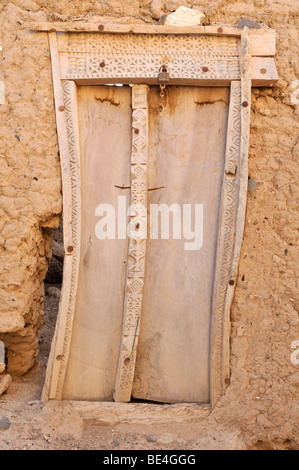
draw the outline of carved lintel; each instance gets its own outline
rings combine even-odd
[[[159,84],[158,75],[162,65],[167,65],[169,72],[169,83],[174,85],[187,84],[201,86],[228,86],[232,80],[241,80],[240,59],[241,42],[240,37],[230,36],[223,34],[219,36],[205,35],[140,34],[136,36],[132,33],[117,35],[108,33],[101,36],[100,41],[97,33],[66,33],[59,35],[59,49],[61,77],[67,80],[76,80],[78,84],[83,84],[88,80],[96,84],[113,83],[138,83]],[[271,47],[269,44],[268,57],[255,57],[256,49],[252,50],[253,58],[251,68],[251,74],[256,86],[269,85],[275,83],[278,79],[274,61],[271,55],[274,46],[271,35]]]

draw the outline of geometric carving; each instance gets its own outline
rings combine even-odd
[[[216,269],[213,299],[212,330],[212,345],[211,358],[213,365],[211,379],[212,402],[216,403],[223,393],[223,343],[224,317],[227,289],[229,284],[230,278],[233,250],[235,239],[235,232],[238,203],[239,171],[238,171],[240,160],[241,136],[241,82],[231,82],[231,88],[230,103],[227,134],[225,165],[225,175],[224,175],[219,226],[217,250],[216,263]]]
[[[231,86],[230,105],[230,116],[228,121],[227,140],[227,159],[225,169],[225,173],[231,175],[235,175],[237,170],[238,160],[240,154],[241,132],[241,90],[241,86],[240,82],[232,82]]]
[[[158,84],[157,76],[161,65],[167,64],[170,69],[170,84],[180,85],[183,80],[190,80],[196,85],[207,86],[206,80],[212,80],[222,86],[229,86],[231,80],[241,80],[240,64],[238,60],[240,56],[242,29],[223,25],[183,27],[145,24],[104,24],[77,22],[43,23],[34,25],[33,29],[39,31],[55,31],[60,32],[58,40],[61,70],[61,78],[79,81],[92,80],[100,84],[108,79],[113,80],[109,83],[139,83]],[[274,59],[276,44],[276,32],[268,28],[256,30],[252,29],[245,31],[250,38],[251,76],[254,86],[270,86],[278,80]]]
[[[72,248],[71,255],[72,261],[71,266],[68,305],[65,318],[65,330],[63,346],[59,356],[58,365],[59,363],[59,370],[57,383],[56,396],[61,397],[69,354],[72,332],[72,328],[75,309],[76,296],[79,272],[80,256],[81,203],[80,186],[79,159],[79,149],[77,115],[77,107],[76,86],[74,82],[70,81],[66,81],[62,83],[63,93],[63,99],[65,110],[64,112],[67,131],[68,143],[68,150],[71,190],[71,222]]]
[[[147,164],[148,142],[148,85],[140,85],[132,87],[132,141],[131,164],[131,204],[136,210],[131,214],[130,225],[135,233],[129,240],[129,249],[127,267],[127,275],[125,293],[123,321],[123,329],[117,374],[114,392],[114,401],[129,402],[131,397],[135,368],[142,302],[142,297],[144,282],[147,228]]]
[[[53,399],[61,399],[66,368],[68,361],[72,330],[78,279],[80,255],[81,210],[79,156],[79,139],[77,115],[77,103],[76,84],[72,81],[62,83],[60,77],[58,52],[56,38],[56,33],[49,34],[51,50],[53,82],[55,97],[56,116],[60,151],[64,205],[64,243],[66,256],[64,262],[64,277],[61,300],[57,324],[47,369],[47,374],[42,396],[42,400]]]
[[[240,79],[239,48],[240,38],[232,37],[196,36],[186,35],[182,36],[166,35],[138,35],[137,41],[133,34],[118,35],[105,34],[99,42],[97,34],[87,33],[70,33],[59,38],[59,49],[61,60],[61,75],[63,79],[103,79],[108,77],[123,78],[143,77],[147,79],[157,79],[161,65],[167,63],[170,73],[171,79],[201,79],[236,80]]]

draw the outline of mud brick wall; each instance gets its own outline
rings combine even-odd
[[[45,33],[35,34],[29,30],[31,23],[43,21],[69,21],[81,17],[86,20],[90,16],[131,17],[131,21],[155,23],[163,13],[174,11],[179,5],[198,6],[207,16],[206,24],[221,23],[235,25],[244,17],[276,29],[278,34],[277,54],[276,61],[280,79],[274,89],[253,89],[249,171],[250,177],[247,216],[237,287],[232,312],[232,377],[230,386],[209,419],[202,425],[211,430],[215,427],[235,433],[237,443],[241,439],[247,446],[274,447],[293,447],[299,444],[299,366],[291,362],[291,343],[299,339],[298,306],[298,224],[299,92],[298,35],[299,5],[293,0],[201,0],[197,1],[175,0],[60,0],[0,0],[0,40],[3,50],[0,56],[0,80],[5,88],[4,97],[1,91],[0,160],[0,337],[7,347],[8,367],[12,373],[24,374],[33,366],[38,348],[38,334],[43,318],[43,283],[51,253],[51,240],[53,228],[58,226],[62,205],[60,170],[53,97],[48,39]]]

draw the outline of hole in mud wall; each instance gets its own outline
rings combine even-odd
[[[38,361],[45,366],[47,366],[48,359],[55,328],[58,312],[61,292],[63,271],[64,248],[63,241],[63,231],[62,218],[58,229],[54,229],[53,233],[52,250],[52,255],[47,274],[44,281],[45,290],[44,311],[44,319],[39,338],[39,354]]]

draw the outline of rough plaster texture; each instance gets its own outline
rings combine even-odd
[[[43,282],[51,252],[51,228],[58,225],[58,216],[62,209],[60,170],[52,87],[49,49],[47,35],[28,32],[31,22],[47,20],[68,20],[81,16],[107,15],[116,17],[129,16],[134,20],[153,22],[163,14],[173,11],[180,5],[201,7],[207,18],[207,23],[237,24],[242,18],[248,18],[275,28],[278,34],[277,56],[276,61],[281,81],[272,89],[253,89],[253,96],[249,171],[250,177],[247,216],[237,287],[232,312],[232,373],[231,384],[209,419],[201,425],[208,431],[216,427],[224,433],[230,430],[234,435],[238,446],[250,448],[294,448],[299,446],[299,366],[291,362],[291,343],[299,339],[298,309],[299,305],[298,284],[298,173],[299,141],[297,137],[299,112],[297,82],[299,73],[298,54],[298,28],[299,4],[293,0],[249,0],[245,2],[232,0],[167,1],[133,0],[35,0],[2,0],[0,8],[0,43],[3,48],[0,58],[0,79],[5,85],[5,104],[1,104],[0,152],[0,338],[6,345],[9,371],[23,375],[34,363],[38,344],[37,336],[43,319]]]

